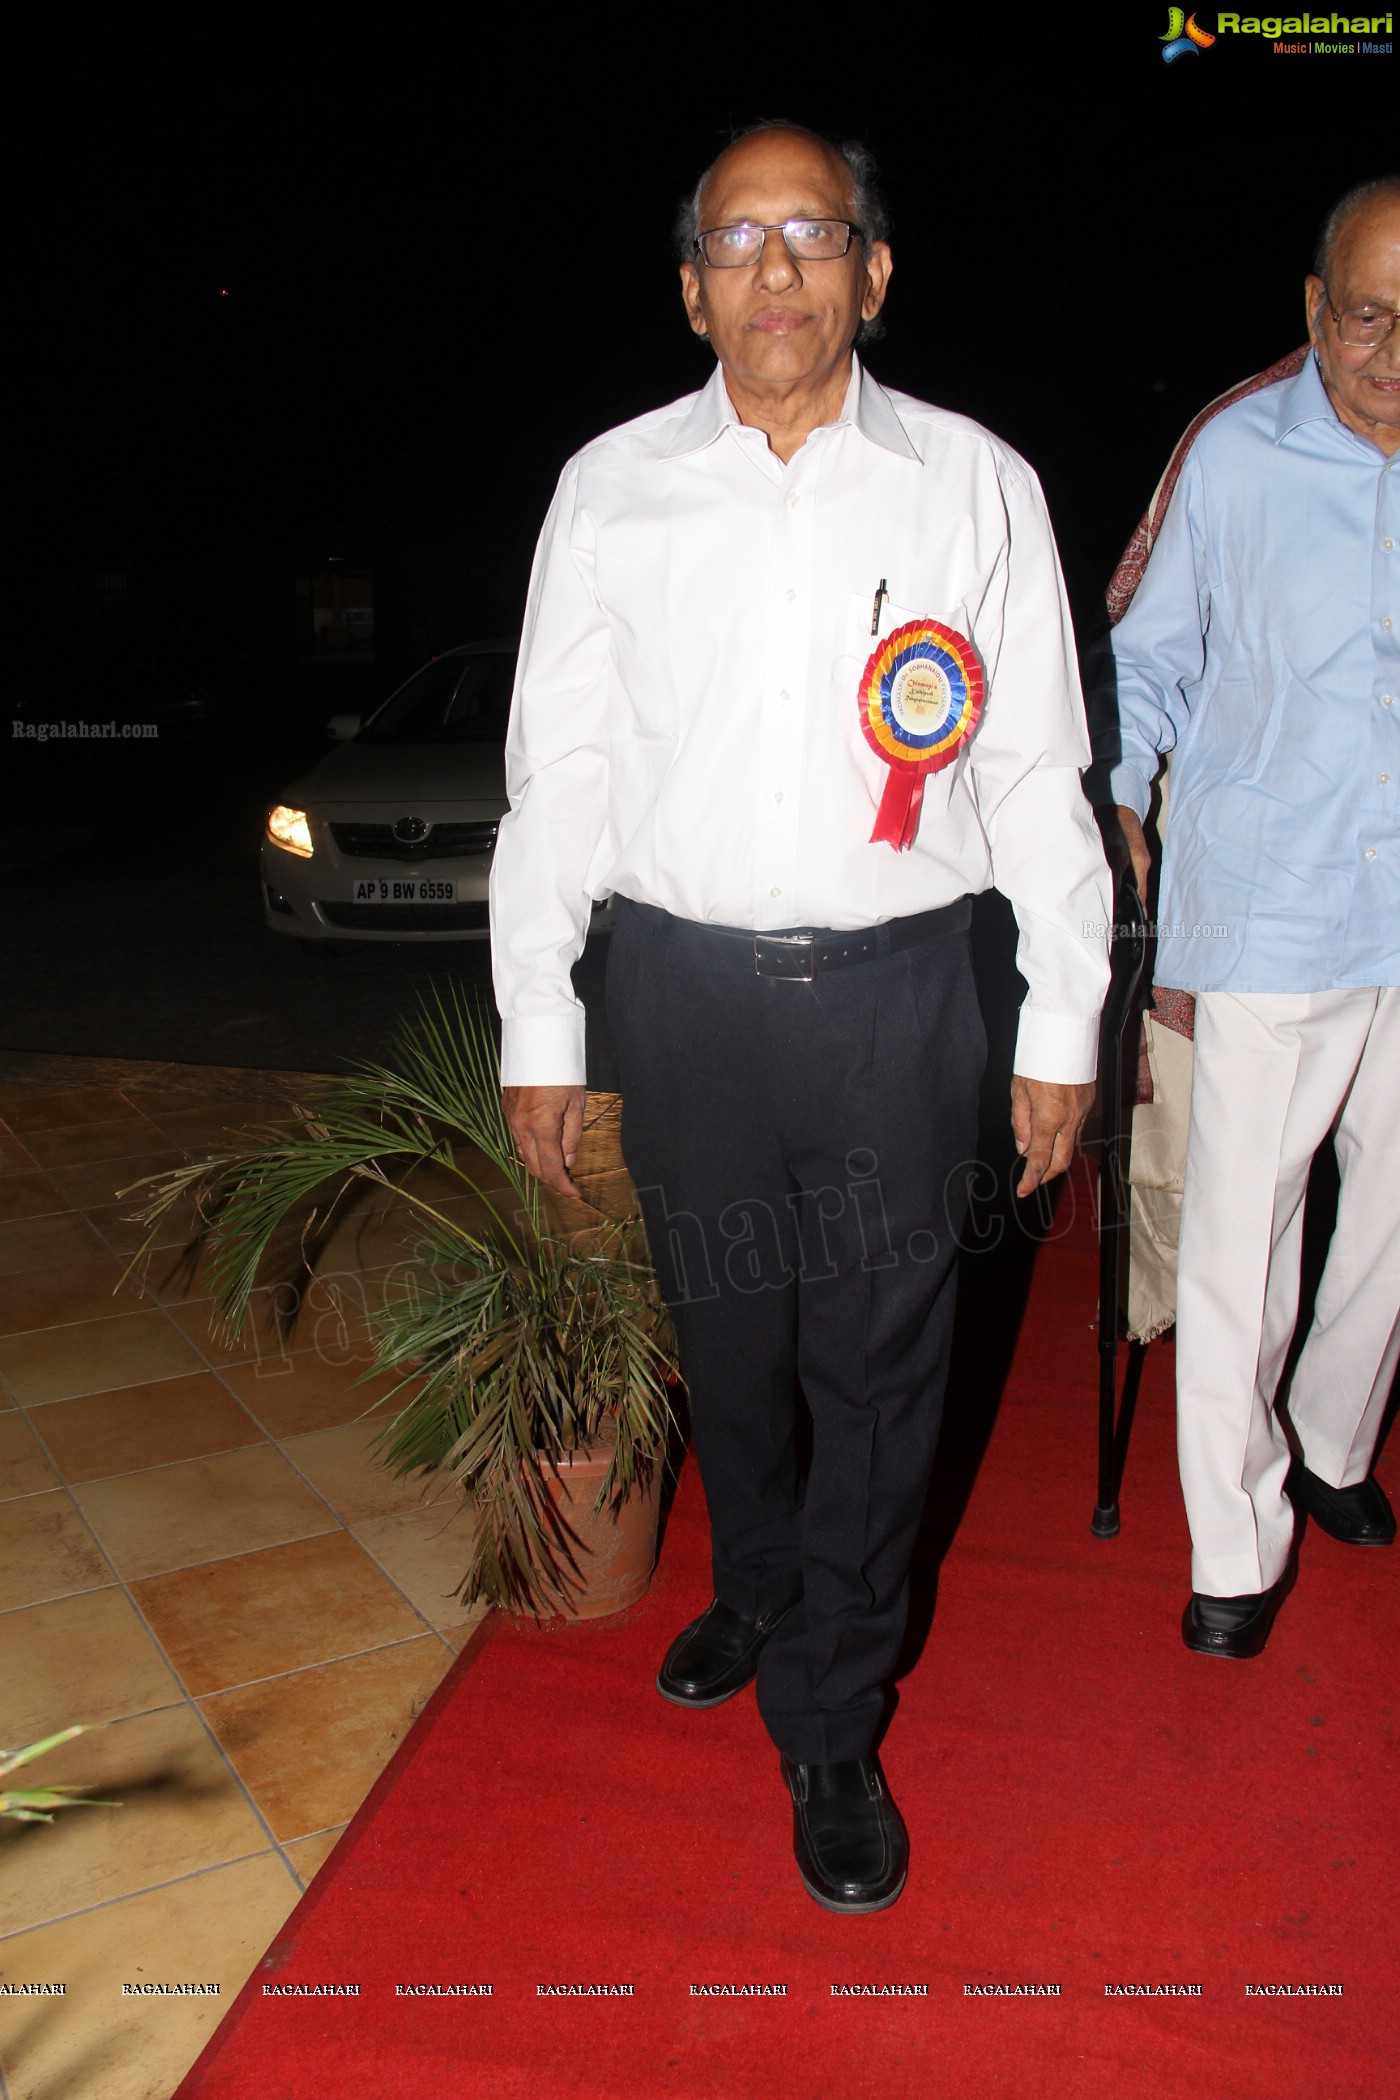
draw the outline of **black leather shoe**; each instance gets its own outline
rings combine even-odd
[[[1283,1576],[1267,1591],[1226,1598],[1193,1593],[1182,1619],[1182,1635],[1186,1646],[1195,1652],[1235,1659],[1251,1659],[1263,1650],[1279,1607],[1293,1584],[1296,1568],[1291,1558]]]
[[[759,1654],[768,1638],[793,1608],[789,1605],[753,1619],[743,1618],[717,1600],[676,1638],[668,1651],[656,1679],[656,1689],[668,1701],[697,1710],[722,1704],[755,1678]]]
[[[782,1770],[794,1803],[794,1852],[804,1886],[815,1901],[829,1910],[851,1913],[877,1912],[893,1904],[901,1892],[907,1875],[908,1839],[903,1821],[888,1792],[877,1758],[871,1754],[853,1760],[821,1764],[798,1764],[782,1757]]]
[[[1396,1539],[1396,1517],[1381,1486],[1373,1477],[1345,1490],[1332,1487],[1301,1464],[1295,1462],[1285,1486],[1294,1506],[1304,1511],[1325,1533],[1344,1543],[1366,1546],[1388,1546]]]

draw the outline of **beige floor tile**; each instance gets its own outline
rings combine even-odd
[[[51,1826],[5,1823],[0,1829],[0,1935],[26,1930],[91,1905],[110,1901],[189,1873],[267,1850],[267,1833],[195,1709],[183,1704],[97,1728],[48,1754],[31,1768],[46,1783],[79,1786],[95,1800],[118,1801],[120,1808],[76,1808],[60,1812]]]
[[[212,1272],[213,1252],[183,1231],[177,1243],[166,1245],[153,1245],[138,1267],[143,1283],[158,1304],[174,1304],[189,1300],[209,1300],[216,1285]]]
[[[22,1744],[76,1722],[93,1723],[138,1713],[181,1700],[181,1687],[160,1655],[141,1618],[121,1589],[112,1588],[67,1598],[0,1616],[0,1679],[5,1685],[5,1739]]]
[[[328,1231],[308,1243],[307,1256],[318,1271],[351,1271],[383,1266],[404,1256],[416,1222],[410,1205],[387,1206],[382,1202],[348,1212],[338,1212]]]
[[[485,1614],[485,1605],[468,1606],[453,1594],[466,1568],[472,1533],[470,1513],[447,1499],[437,1506],[383,1516],[352,1525],[354,1537],[405,1593],[429,1623],[440,1630],[470,1631]]]
[[[140,1121],[139,1113],[117,1090],[104,1088],[51,1089],[13,1085],[0,1088],[0,1117],[16,1131],[44,1130],[86,1123],[107,1122],[124,1119]]]
[[[209,1366],[221,1368],[227,1364],[275,1362],[296,1349],[312,1346],[314,1319],[307,1317],[296,1285],[260,1288],[252,1292],[242,1326],[233,1335],[225,1331],[216,1304],[210,1297],[170,1301],[168,1307],[172,1321]]]
[[[187,1373],[203,1368],[199,1357],[162,1311],[148,1310],[14,1335],[0,1340],[0,1370],[22,1406],[35,1405]]]
[[[287,1457],[303,1472],[344,1522],[353,1523],[397,1512],[422,1509],[425,1499],[425,1482],[415,1478],[398,1479],[371,1451],[383,1424],[354,1421],[287,1440],[284,1445]],[[442,1491],[436,1482],[426,1482],[426,1496],[435,1497]]]
[[[346,1532],[339,1531],[137,1582],[131,1592],[188,1689],[197,1697],[406,1639],[424,1632],[423,1622]],[[326,1815],[314,1829],[339,1819]]]
[[[168,1087],[156,1083],[125,1085],[121,1088],[122,1099],[148,1117],[157,1117],[161,1111],[174,1112],[217,1105],[219,1097],[205,1088],[193,1086],[187,1088],[174,1085]]]
[[[308,1886],[334,1850],[344,1833],[345,1824],[292,1842],[284,1848],[304,1888]]]
[[[54,1489],[0,1504],[0,1613],[109,1585],[113,1575],[79,1512],[64,1489]]]
[[[75,1125],[57,1129],[28,1132],[25,1142],[35,1158],[44,1169],[74,1166],[101,1161],[121,1162],[150,1151],[162,1143],[160,1134],[143,1117],[129,1116],[119,1121]]]
[[[360,1270],[343,1266],[333,1269],[323,1268],[318,1272],[317,1283],[333,1293],[351,1318],[351,1330],[354,1335],[373,1332],[372,1320],[388,1306],[401,1311],[414,1292],[413,1273],[416,1263],[402,1262]]]
[[[486,1609],[482,1608],[480,1615],[459,1625],[445,1627],[438,1629],[442,1638],[449,1644],[455,1654],[460,1654],[467,1645],[487,1615]]]
[[[275,1103],[251,1101],[228,1101],[168,1108],[150,1108],[146,1111],[163,1135],[197,1157],[239,1146],[250,1139],[256,1144],[268,1130],[287,1127],[288,1117]]]
[[[45,1269],[35,1269],[0,1277],[0,1336],[97,1319],[140,1307],[144,1295],[134,1279],[123,1282],[123,1264],[119,1258],[99,1249],[89,1254],[72,1256]]]
[[[58,1476],[21,1415],[14,1409],[0,1416],[0,1501],[29,1496],[58,1486]]]
[[[227,1367],[220,1376],[272,1437],[287,1438],[352,1420],[381,1404],[395,1382],[378,1374],[358,1383],[364,1365],[330,1361],[313,1350],[255,1363]]]
[[[66,1981],[66,1998],[30,2001],[0,2042],[13,2100],[168,2100],[296,1903],[299,1891],[283,1859],[271,1851],[11,1939],[3,1947],[4,1965],[12,1981]],[[219,1983],[218,1998],[123,1998],[122,1985],[129,1982]]]
[[[205,1715],[279,1840],[284,1842],[350,1818],[453,1660],[434,1634],[200,1701]]]
[[[0,1223],[31,1219],[69,1210],[73,1207],[70,1198],[45,1176],[36,1171],[11,1173],[0,1177]]]
[[[136,1084],[122,1087],[122,1097],[151,1117],[190,1110],[217,1109],[227,1105],[228,1097],[215,1088],[192,1081],[188,1084]],[[250,1105],[274,1112],[278,1103],[254,1100]]]
[[[0,1276],[9,1276],[35,1269],[44,1269],[104,1252],[102,1242],[89,1223],[76,1212],[68,1211],[0,1225]]]
[[[315,1349],[330,1362],[354,1364],[357,1370],[365,1368],[371,1356],[364,1313],[355,1301],[343,1298],[322,1278],[257,1287],[251,1295],[243,1331],[232,1339],[222,1330],[212,1300],[187,1301],[170,1307],[170,1317],[211,1367],[275,1362],[290,1354]]]
[[[32,1425],[66,1481],[71,1484],[100,1479],[261,1443],[263,1434],[211,1371],[199,1372],[52,1403],[33,1409]]]
[[[130,1581],[323,1533],[335,1523],[324,1506],[271,1444],[264,1444],[75,1486],[73,1496],[122,1579]]]
[[[123,1193],[149,1177],[172,1171],[184,1164],[184,1155],[176,1149],[153,1148],[117,1161],[108,1160],[56,1166],[51,1171],[51,1177],[77,1207],[84,1209],[116,1203]],[[154,1191],[142,1190],[124,1198],[124,1207],[133,1210],[150,1199]]]
[[[134,1216],[139,1204],[131,1199],[84,1206],[91,1224],[116,1253],[125,1257],[136,1251],[151,1237],[151,1246],[162,1249],[182,1247],[191,1237],[196,1227],[196,1213],[192,1198],[179,1201],[152,1229]]]
[[[211,1300],[218,1284],[215,1269],[219,1256],[217,1249],[185,1239],[179,1246],[153,1249],[145,1264],[143,1280],[156,1301],[165,1304]],[[273,1289],[286,1283],[299,1291],[308,1279],[296,1254],[280,1242],[274,1242],[258,1264],[255,1287]]]
[[[35,1164],[34,1156],[12,1135],[0,1129],[0,1177],[20,1172],[32,1172]]]

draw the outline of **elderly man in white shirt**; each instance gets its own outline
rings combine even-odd
[[[970,896],[996,883],[1016,907],[1025,980],[1011,1104],[1023,1196],[1066,1169],[1092,1096],[1109,905],[1102,849],[1079,784],[1088,749],[1063,583],[1038,483],[1022,459],[975,423],[879,387],[852,354],[883,305],[892,264],[868,156],[783,124],[741,136],[700,179],[685,232],[681,287],[690,324],[719,360],[703,391],[602,436],[567,465],[541,537],[529,596],[507,754],[511,812],[501,826],[493,876],[492,931],[506,1110],[527,1166],[565,1192],[584,1112],[583,1017],[569,980],[597,898],[618,898],[606,997],[623,1083],[623,1145],[678,1336],[713,1533],[714,1602],[672,1643],[656,1682],[663,1697],[693,1709],[718,1705],[752,1680],[793,1801],[795,1858],[808,1893],[834,1911],[880,1910],[904,1886],[908,1839],[873,1749],[905,1622],[909,1563],[937,1437],[951,1332],[956,1254],[985,1044],[967,950]],[[800,1478],[794,1431],[800,1395],[812,1415],[812,1462]]]

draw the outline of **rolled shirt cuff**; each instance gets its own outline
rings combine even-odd
[[[1130,764],[1122,763],[1112,769],[1109,778],[1110,792],[1115,805],[1133,809],[1140,819],[1145,821],[1151,803],[1151,784]]]
[[[502,1022],[501,1082],[503,1086],[546,1085],[579,1086],[586,1085],[585,1016],[582,1005],[567,1013]]]
[[[1088,1084],[1096,1078],[1099,1015],[1083,1016],[1034,1009],[1028,1002],[1020,1009],[1014,1072],[1022,1077],[1060,1084]]]

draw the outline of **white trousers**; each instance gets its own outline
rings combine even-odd
[[[1178,1274],[1178,1456],[1192,1542],[1192,1587],[1199,1593],[1229,1597],[1266,1589],[1282,1575],[1292,1538],[1292,1509],[1282,1489],[1291,1454],[1275,1406],[1278,1382],[1297,1319],[1304,1196],[1311,1157],[1334,1126],[1341,1181],[1338,1217],[1309,1335],[1292,1382],[1287,1411],[1308,1469],[1336,1488],[1355,1485],[1366,1477],[1400,1350],[1400,988],[1295,995],[1206,993],[1197,996],[1194,1069]]]

